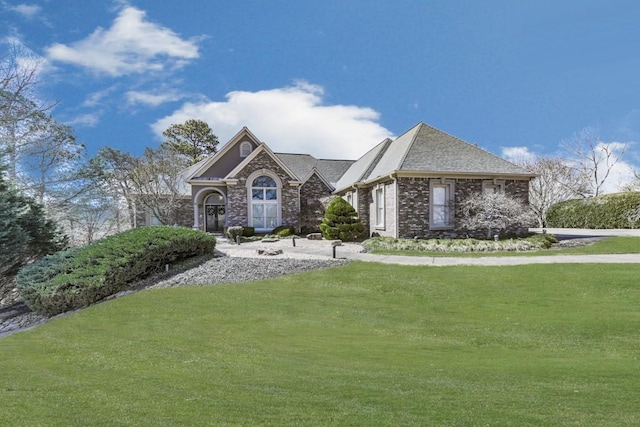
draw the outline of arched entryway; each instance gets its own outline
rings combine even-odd
[[[204,202],[205,220],[205,231],[210,232],[222,232],[224,228],[226,219],[226,209],[223,195],[217,192],[214,192],[207,196]]]

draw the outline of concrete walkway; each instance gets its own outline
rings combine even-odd
[[[443,266],[469,265],[484,266],[501,266],[535,264],[597,263],[640,263],[640,254],[608,254],[586,255],[559,255],[521,256],[505,256],[495,257],[489,256],[473,257],[444,257],[422,256],[380,255],[365,253],[361,253],[338,246],[335,254],[337,258],[345,258],[351,260],[408,265]],[[556,235],[561,239],[592,237],[621,236],[629,236],[640,237],[640,230],[606,230],[562,229],[555,228],[546,230],[547,233]],[[300,253],[324,257],[333,257],[333,249],[328,245],[307,247],[303,246],[293,247],[287,247],[283,249],[284,255],[288,253]],[[541,233],[543,229],[532,229],[529,231]]]

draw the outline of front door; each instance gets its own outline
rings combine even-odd
[[[206,208],[207,215],[206,220],[206,232],[222,232],[224,227],[225,221],[225,209],[224,205],[208,205]]]
[[[206,225],[205,230],[208,232],[222,232],[224,228],[225,224],[226,212],[224,203],[224,199],[220,193],[212,193],[205,201],[205,206],[206,218],[205,223]]]

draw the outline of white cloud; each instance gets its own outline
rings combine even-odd
[[[85,100],[82,105],[85,107],[93,107],[97,106],[102,105],[105,101],[113,92],[117,90],[117,86],[112,86],[105,89],[91,93]]]
[[[19,14],[28,19],[32,19],[41,12],[41,7],[37,5],[19,4],[18,5],[9,7],[9,10],[13,11]]]
[[[154,107],[169,102],[175,102],[185,97],[176,91],[164,91],[161,93],[157,93],[137,91],[128,91],[125,95],[128,103],[133,105],[136,104],[141,104]]]
[[[370,108],[350,105],[323,105],[323,88],[300,80],[294,86],[255,92],[237,91],[228,93],[224,102],[187,103],[172,114],[159,120],[151,126],[158,136],[172,124],[184,122],[189,119],[199,119],[207,122],[222,143],[226,142],[245,125],[275,152],[306,153],[319,158],[357,159],[376,144],[393,134],[378,123],[379,113]]]
[[[79,115],[65,122],[67,125],[71,126],[94,127],[100,122],[101,115],[100,111],[96,113],[90,113]]]
[[[159,71],[181,67],[199,56],[196,39],[183,40],[171,30],[145,20],[145,12],[134,7],[124,6],[109,29],[98,28],[86,38],[69,45],[56,43],[45,50],[48,60],[77,65],[97,73],[118,76]]]
[[[502,147],[502,157],[508,160],[513,162],[518,163],[522,161],[531,161],[538,157],[535,153],[531,152],[528,147]]]

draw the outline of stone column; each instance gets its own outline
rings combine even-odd
[[[194,224],[193,228],[196,229],[200,229],[199,218],[199,206],[197,202],[193,204],[194,216]]]

